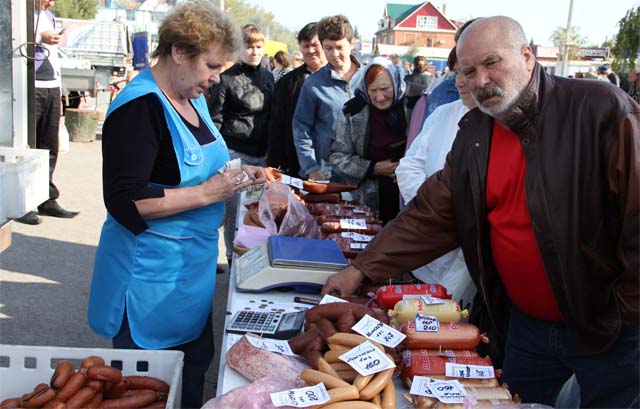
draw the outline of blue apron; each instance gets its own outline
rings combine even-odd
[[[96,256],[88,309],[89,324],[98,335],[112,339],[120,329],[126,302],[126,310],[132,337],[137,345],[146,349],[161,349],[190,342],[200,336],[211,310],[215,286],[218,251],[218,230],[224,214],[224,202],[220,202],[160,219],[146,220],[148,229],[136,236],[120,224],[109,214],[103,226]],[[181,182],[177,187],[186,187],[199,185],[217,172],[229,158],[226,145],[210,117],[204,96],[190,100],[204,123],[217,139],[213,143],[201,146],[157,85],[151,71],[147,69],[134,78],[120,93],[110,106],[107,116],[119,107],[136,98],[154,92],[161,101],[180,170]],[[153,185],[168,189],[175,186]]]

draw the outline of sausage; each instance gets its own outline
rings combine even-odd
[[[346,370],[341,370],[337,371],[340,378],[341,379],[349,383],[353,383],[353,382],[358,374],[354,369],[344,369]]]
[[[66,403],[61,401],[57,399],[54,399],[50,401],[42,408],[47,409],[66,409],[67,407]]]
[[[392,309],[398,301],[403,300],[403,295],[413,295],[417,296],[422,295],[430,295],[437,298],[446,299],[450,299],[451,295],[447,293],[446,288],[438,284],[396,284],[392,285],[386,285],[379,288],[376,292],[376,299],[381,307],[387,309]]]
[[[123,378],[121,382],[114,384],[108,383],[106,387],[105,386],[104,397],[106,399],[113,399],[120,398],[128,388],[127,381]]]
[[[337,378],[340,378],[339,374],[337,373],[335,368],[334,368],[323,358],[319,358],[318,361],[318,370],[327,374],[333,376]]]
[[[85,375],[80,372],[74,372],[71,376],[62,389],[57,392],[56,399],[61,401],[66,402],[81,389],[85,382]]]
[[[480,356],[477,352],[469,350],[464,350],[442,349],[427,349],[427,353],[432,356],[455,357],[478,357]]]
[[[126,409],[143,407],[149,405],[158,399],[158,392],[146,389],[142,389],[140,390],[133,390],[127,391],[125,395],[117,399],[111,399],[103,400],[102,405],[102,409]]]
[[[305,356],[307,360],[307,361],[312,368],[317,369],[318,367],[318,362],[322,355],[319,349],[309,349],[305,352]]]
[[[159,379],[154,377],[144,376],[126,376],[125,381],[127,384],[129,389],[149,389],[164,393],[169,393],[170,386],[165,382]]]
[[[380,372],[378,372],[368,384],[360,393],[360,398],[366,400],[372,399],[375,395],[381,392],[391,380],[392,375],[394,371],[394,368],[390,368]]]
[[[359,397],[359,391],[354,386],[350,385],[348,386],[335,388],[328,390],[328,393],[330,400],[319,407],[325,407],[325,405],[329,405],[335,403],[350,400],[357,400]]]
[[[41,383],[36,386],[31,393],[26,394],[22,395],[21,400],[20,407],[27,408],[39,408],[43,406],[51,400],[55,399],[56,395],[55,391],[47,384]]]
[[[499,387],[500,385],[497,378],[487,378],[477,379],[469,378],[471,379],[461,378],[457,378],[447,377],[443,375],[430,375],[429,377],[433,379],[445,380],[446,381],[456,380],[464,386],[493,387]]]
[[[339,193],[321,194],[313,194],[311,193],[304,196],[305,201],[310,203],[319,202],[339,203],[341,200],[341,196]]]
[[[90,367],[94,365],[105,365],[105,362],[103,358],[98,356],[88,356],[82,361],[81,365],[81,369],[85,369],[85,371]]]
[[[90,380],[86,382],[86,386],[91,388],[95,390],[97,392],[103,392],[104,390],[104,384],[102,381],[94,380]]]
[[[469,323],[453,322],[441,322],[438,332],[422,332],[416,331],[415,321],[409,321],[400,328],[401,332],[406,335],[402,345],[409,349],[426,349],[433,348],[439,351],[441,348],[455,350],[468,350],[475,349],[478,345],[480,341],[480,333],[478,329],[475,325]],[[438,354],[440,355],[451,356],[444,354]]]
[[[141,409],[162,409],[166,408],[167,404],[166,401],[157,401]]]
[[[304,351],[307,344],[313,339],[320,336],[320,335],[315,328],[309,330],[304,333],[297,336],[289,340],[288,341],[290,347],[292,351],[296,354],[300,355]]]
[[[95,364],[87,369],[86,375],[88,379],[101,381],[108,382],[116,384],[122,381],[123,375],[119,369],[108,366]]]
[[[332,376],[320,371],[311,369],[304,369],[300,375],[300,378],[306,382],[314,385],[321,382],[323,383],[327,389],[330,389],[338,387],[351,386],[346,382],[341,379]]]
[[[324,359],[329,363],[331,363],[344,362],[339,359],[339,356],[343,354],[347,351],[346,347],[343,347],[346,349],[340,350],[330,350],[325,352],[324,355]]]
[[[100,409],[104,398],[102,393],[98,392],[97,392],[91,400],[87,403],[86,408],[89,409]]]
[[[346,401],[334,403],[323,407],[323,409],[380,409],[376,404],[370,402],[353,400],[351,401]]]
[[[349,347],[341,344],[331,343],[327,343],[327,344],[330,350],[341,355],[352,348]]]
[[[382,394],[381,409],[396,409],[396,404],[395,387],[393,381],[389,381],[383,390]]]
[[[381,398],[380,394],[376,394],[370,401],[370,402],[375,404],[376,405],[380,408],[381,406]]]
[[[61,389],[68,380],[70,376],[74,373],[74,367],[72,363],[68,360],[64,360],[59,362],[50,380],[50,386],[57,389]]]
[[[345,333],[337,333],[330,337],[327,343],[335,343],[344,345],[350,347],[354,347],[359,345],[367,341],[371,342],[375,346],[384,352],[384,347],[376,341],[368,339],[363,336],[355,334]]]
[[[339,371],[351,370],[353,369],[350,365],[346,363],[341,361],[342,362],[338,362],[329,364],[334,370]]]
[[[317,328],[320,333],[322,337],[325,341],[330,337],[334,335],[337,332],[335,327],[332,322],[325,318],[320,318],[320,319],[316,321]]]
[[[337,331],[342,332],[347,332],[351,331],[351,329],[356,323],[355,316],[351,313],[346,313],[348,314],[343,314],[338,320],[335,325]]]
[[[67,409],[84,409],[96,394],[96,391],[92,388],[86,386],[82,388],[66,402]]]
[[[366,223],[366,229],[342,229],[340,222],[326,222],[321,224],[321,230],[326,233],[332,233],[346,231],[356,231],[363,234],[375,235],[382,230],[382,224],[378,223]]]
[[[375,375],[373,374],[365,376],[360,374],[358,374],[354,380],[353,382],[353,386],[354,386],[360,391],[366,387],[373,377]]]
[[[338,215],[330,214],[320,215],[316,218],[317,224],[321,225],[326,222],[340,222],[341,219],[349,218],[352,219],[360,219],[366,221],[364,222],[369,224],[378,222],[376,218],[372,216],[356,214],[350,212],[346,215]]]
[[[22,398],[18,397],[13,397],[15,398],[10,398],[6,399],[1,402],[0,403],[0,409],[14,409],[20,407],[20,406],[22,402]]]
[[[434,316],[441,322],[459,322],[464,317],[468,317],[468,310],[461,310],[458,303],[452,300],[443,300],[444,304],[427,304],[421,299],[409,299],[400,301],[396,303],[393,309],[389,314],[393,316],[398,323],[402,324],[414,320],[418,313],[425,315]]]
[[[483,358],[473,357],[451,357],[431,356],[424,350],[412,350],[408,349],[401,352],[400,368],[401,376],[404,381],[411,380],[415,376],[426,376],[439,375],[444,376],[447,362],[471,365],[492,366],[490,357]]]

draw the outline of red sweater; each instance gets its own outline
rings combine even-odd
[[[493,130],[487,180],[486,195],[492,256],[504,286],[512,302],[523,312],[536,318],[549,321],[559,321],[563,319],[551,290],[531,224],[525,196],[525,185],[526,163],[520,140],[514,133],[495,124]]]

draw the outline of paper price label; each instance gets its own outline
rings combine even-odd
[[[431,391],[429,385],[432,383],[437,382],[437,380],[428,377],[420,376],[414,376],[412,380],[411,388],[409,393],[413,395],[418,395],[428,397],[436,397]]]
[[[282,177],[281,182],[287,185],[289,185],[299,189],[303,189],[303,181],[300,179],[288,176],[283,174]]]
[[[347,301],[337,297],[332,296],[327,294],[320,300],[319,305],[331,303],[342,302],[347,302]]]
[[[441,299],[427,294],[428,295],[421,295],[420,297],[424,303],[429,305],[440,304],[445,304],[445,301]]]
[[[440,328],[439,320],[434,316],[424,315],[417,313],[415,320],[415,327],[417,332],[438,332]]]
[[[340,219],[340,225],[341,229],[348,230],[365,230],[366,228],[366,224],[365,220],[361,219]]]
[[[367,244],[365,243],[350,243],[350,249],[357,250],[364,250],[367,246]]]
[[[361,214],[366,215],[368,212],[364,210],[360,209],[354,209],[352,210],[353,214]]]
[[[352,327],[352,329],[367,338],[372,339],[386,346],[395,347],[403,341],[406,336],[399,331],[380,321],[366,314],[361,320]]]
[[[342,355],[338,358],[348,364],[360,374],[365,376],[380,372],[387,369],[395,367],[394,362],[386,356],[386,354],[370,342],[366,341],[350,350]]]
[[[453,381],[439,381],[433,382],[429,384],[429,389],[438,400],[443,403],[449,403],[454,404],[463,403],[466,392],[462,384],[455,380]]]
[[[451,363],[446,363],[445,376],[452,377],[470,379],[488,379],[495,378],[495,374],[493,366],[470,365]]]
[[[278,340],[262,338],[247,336],[245,336],[249,343],[255,347],[265,350],[273,352],[280,353],[286,355],[294,356],[297,355],[293,353],[287,341]]]
[[[323,382],[310,387],[301,388],[280,392],[270,394],[271,400],[275,407],[289,406],[296,407],[307,407],[316,405],[320,405],[329,401],[330,397]]]
[[[346,238],[350,238],[355,241],[360,242],[370,242],[373,238],[373,236],[352,232],[342,232],[340,237]]]

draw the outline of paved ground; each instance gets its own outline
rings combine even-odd
[[[76,347],[110,347],[110,341],[96,336],[87,324],[86,310],[93,263],[101,226],[106,214],[102,200],[101,177],[101,141],[90,143],[70,143],[70,150],[61,155],[54,179],[61,191],[60,204],[67,209],[81,211],[80,215],[74,219],[69,220],[44,217],[44,223],[34,227],[13,222],[13,245],[0,255],[0,344]],[[214,313],[214,331],[217,341],[221,340],[223,318],[226,306],[228,275],[218,275]],[[218,354],[208,372],[205,393],[205,400],[214,396],[216,390],[218,359]],[[224,245],[221,239],[221,254],[224,254]]]

